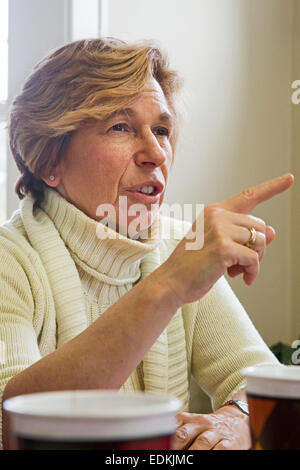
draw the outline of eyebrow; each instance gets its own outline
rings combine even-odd
[[[106,119],[106,121],[107,121],[118,116],[122,116],[135,118],[137,117],[137,113],[131,108],[122,108],[120,109],[115,111],[109,115]],[[171,114],[167,112],[163,112],[158,116],[158,120],[165,122],[169,122],[173,123],[174,122],[174,118]]]

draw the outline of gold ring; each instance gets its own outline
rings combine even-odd
[[[255,228],[252,227],[251,230],[249,227],[248,229],[250,232],[250,237],[246,244],[243,246],[246,246],[248,248],[252,248],[254,245],[256,241],[257,237],[257,233],[255,229]]]

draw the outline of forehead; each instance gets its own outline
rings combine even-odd
[[[153,93],[162,96],[165,100],[165,96],[161,87],[157,80],[153,77],[149,77],[144,86],[141,90],[141,93]]]
[[[159,83],[152,77],[150,77],[145,84],[136,98],[134,98],[130,104],[133,106],[138,104],[140,102],[146,102],[156,104],[161,106],[166,111],[170,112],[168,104],[166,98],[162,89]]]
[[[172,123],[174,122],[174,117],[169,107],[163,91],[159,84],[154,78],[150,78],[141,90],[131,101],[127,103],[125,107],[117,109],[107,116],[107,118],[103,121],[106,122],[114,118],[123,116],[135,118],[142,117],[151,117],[151,119],[158,119]]]

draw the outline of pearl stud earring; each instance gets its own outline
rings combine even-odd
[[[52,176],[49,176],[50,181],[54,181],[55,180],[55,176],[54,175],[50,175]]]

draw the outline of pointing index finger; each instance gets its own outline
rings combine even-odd
[[[225,200],[215,205],[234,212],[248,214],[259,204],[270,199],[288,189],[292,184],[294,180],[294,176],[290,173],[281,176],[247,189],[226,200]]]

